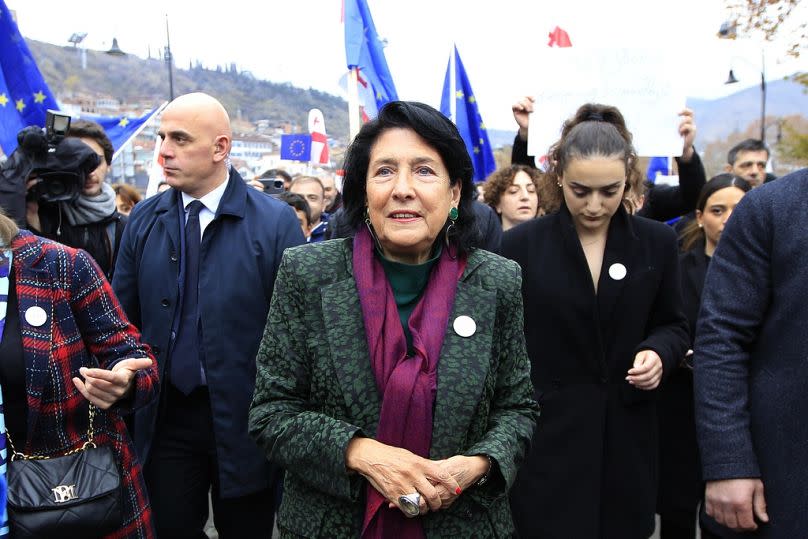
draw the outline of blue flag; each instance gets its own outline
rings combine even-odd
[[[281,135],[281,141],[280,156],[282,160],[310,161],[311,155],[311,134],[290,134],[288,135]]]
[[[443,89],[440,109],[443,114],[453,120],[464,141],[474,167],[474,180],[478,182],[484,181],[487,176],[496,169],[496,164],[485,126],[480,114],[478,105],[465,70],[456,47],[454,51],[455,59],[455,87],[451,89],[451,58],[447,69]],[[451,117],[451,98],[455,99],[455,118]],[[453,90],[455,95],[450,96]]]
[[[669,161],[668,157],[660,156],[655,156],[650,158],[647,169],[646,175],[649,182],[654,183],[658,174],[666,175],[670,175],[671,171],[669,169]]]
[[[111,142],[115,151],[116,152],[138,133],[153,116],[162,108],[158,107],[138,117],[120,116],[104,116],[81,113],[79,119],[88,120],[98,123],[104,130]]]
[[[58,110],[58,105],[45,82],[24,39],[3,0],[0,0],[0,145],[5,155],[10,155],[17,146],[17,133],[23,128],[33,124],[44,128],[47,109]]]
[[[358,66],[360,81],[369,84],[372,91],[376,112],[388,102],[399,99],[383,51],[383,44],[378,35],[366,0],[344,0],[344,7],[345,21],[344,26],[347,67],[351,69]],[[370,103],[365,102],[366,111]]]

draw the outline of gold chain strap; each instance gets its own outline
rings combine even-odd
[[[94,436],[93,424],[95,412],[95,406],[91,403],[89,403],[89,414],[88,437],[87,441],[80,447],[69,451],[60,456],[67,456],[81,452],[89,448],[95,448],[97,447],[93,440]],[[11,461],[19,459],[24,460],[47,460],[54,457],[52,457],[41,455],[27,455],[17,451],[14,445],[9,431],[6,428],[6,435],[10,448],[12,452]]]
[[[88,402],[89,413],[88,436],[87,441],[80,447],[66,452],[61,456],[67,456],[81,452],[89,448],[95,448],[93,422],[94,424],[95,407],[92,403]],[[26,460],[47,460],[54,457],[39,455],[27,455],[17,451],[14,445],[9,431],[6,425],[6,435],[9,445],[12,452],[11,461],[19,459]],[[53,339],[53,322],[54,311],[53,302],[51,302],[51,347]],[[51,354],[49,350],[49,361],[51,358]]]

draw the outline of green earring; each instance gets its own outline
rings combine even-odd
[[[449,212],[448,218],[452,221],[456,221],[459,216],[459,211],[457,207],[452,207]]]

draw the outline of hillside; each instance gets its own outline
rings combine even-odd
[[[318,90],[297,88],[288,83],[280,84],[256,79],[248,72],[238,72],[236,65],[215,70],[194,66],[174,66],[174,95],[195,91],[203,91],[219,97],[232,117],[253,121],[267,119],[272,124],[290,123],[306,130],[308,110],[316,107],[323,111],[329,135],[345,144],[348,138],[347,104],[344,99]],[[165,62],[155,59],[142,59],[135,56],[115,57],[100,51],[87,50],[87,69],[82,71],[79,51],[70,46],[61,46],[28,40],[29,45],[51,90],[58,94],[81,93],[93,95],[103,94],[127,102],[144,102],[156,104],[168,98],[168,75]],[[723,98],[712,100],[688,99],[688,105],[695,110],[699,134],[700,147],[709,142],[725,139],[733,133],[744,131],[760,117],[760,92],[758,87],[750,87]],[[804,114],[808,108],[808,96],[801,85],[789,80],[768,81],[767,96],[767,118]],[[489,137],[494,148],[511,145],[516,129],[515,123],[513,130],[489,130]]]
[[[759,86],[747,88],[725,97],[713,100],[688,99],[688,106],[694,110],[699,131],[698,137],[702,143],[725,139],[734,132],[744,132],[754,121],[759,123],[761,110],[761,94]],[[767,82],[767,98],[766,107],[767,125],[772,119],[794,115],[808,115],[808,95],[805,87],[791,80],[776,80]]]
[[[348,137],[347,104],[342,98],[312,89],[301,89],[288,84],[279,84],[255,79],[249,72],[238,72],[234,65],[225,70],[213,70],[189,66],[186,70],[174,65],[174,95],[197,91],[203,91],[219,98],[232,117],[253,121],[267,119],[272,124],[290,123],[305,131],[307,127],[308,110],[318,108],[323,112],[329,135],[345,143]],[[48,85],[55,94],[73,93],[104,94],[125,102],[149,102],[155,105],[169,98],[168,72],[165,62],[155,59],[147,60],[131,55],[117,57],[98,51],[87,50],[87,68],[82,70],[79,51],[70,46],[64,47],[31,40],[26,40]]]

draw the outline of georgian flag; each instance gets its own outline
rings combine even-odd
[[[308,117],[308,125],[311,136],[311,154],[310,161],[314,163],[322,164],[326,165],[330,163],[328,146],[323,114],[320,110],[315,108],[310,110]]]

